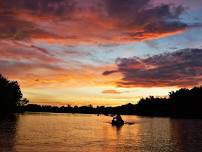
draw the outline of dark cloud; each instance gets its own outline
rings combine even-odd
[[[153,6],[150,4],[151,0],[105,0],[106,8],[109,17],[114,18],[116,18],[119,22],[119,23],[122,28],[126,27],[132,30],[133,30],[133,32],[131,31],[127,33],[127,32],[124,34],[128,34],[130,38],[140,40],[145,38],[148,34],[165,33],[173,32],[184,29],[189,26],[188,25],[180,21],[179,17],[184,11],[185,10],[183,6],[179,5],[180,6],[175,6],[167,4],[162,4],[157,6]]]
[[[1,22],[0,23],[0,39],[5,39],[9,38],[10,39],[20,39],[26,37],[28,31],[33,29],[32,23],[31,25],[30,23],[18,20],[14,17],[11,15],[1,15],[0,18]]]
[[[0,26],[0,39],[18,40],[22,40],[29,41],[31,38],[36,37],[36,38],[39,37],[43,38],[43,37],[47,38],[48,37],[59,37],[54,34],[50,33],[49,33],[36,27],[36,26],[34,23],[26,21],[24,21],[11,14],[3,15],[0,14],[0,21],[1,19]]]
[[[68,15],[68,13],[71,13],[74,7],[74,1],[72,0],[16,0],[5,0],[7,1],[2,1],[0,6],[6,11],[14,11],[12,12],[21,11],[27,11],[33,14],[40,15],[58,15],[56,16],[65,15],[63,14]]]
[[[118,17],[124,19],[134,18],[132,17],[135,15],[137,14],[131,14],[135,12],[136,13],[143,9],[146,5],[147,6],[150,1],[151,0],[104,0],[108,14],[110,15],[108,16],[113,16]]]
[[[103,74],[104,75],[106,76],[112,74],[112,73],[116,73],[118,71],[114,70],[110,70],[112,71],[104,71]]]
[[[151,0],[105,0],[106,7],[106,11],[107,11],[109,16],[113,17],[117,17],[117,18],[122,20],[123,21],[128,21],[124,23],[127,24],[127,23],[131,24],[134,23],[140,25],[142,25],[154,22],[163,21],[168,21],[177,20],[179,17],[184,11],[185,10],[183,6],[179,5],[180,6],[176,6],[169,4],[163,4],[155,6],[154,6],[150,4]]]
[[[58,38],[57,34],[52,33],[38,27],[36,23],[38,22],[37,17],[40,19],[44,17],[44,20],[52,19],[55,20],[61,19],[65,17],[69,17],[74,8],[74,1],[72,0],[18,0],[9,0],[3,1],[5,0],[0,0],[0,21],[1,19],[0,26],[0,39],[22,40],[29,40],[32,38]],[[25,15],[25,18],[23,18],[19,15]]]
[[[195,85],[200,85],[202,81],[202,49],[185,49],[170,53],[166,53],[146,58],[140,58],[136,57],[128,58],[117,58],[116,62],[118,69],[116,72],[120,72],[123,76],[122,80],[116,83],[121,87],[135,87],[139,86],[144,87],[170,86],[188,87]],[[102,75],[108,75],[114,73],[113,71],[105,71]]]
[[[100,44],[113,44],[133,42],[164,37],[185,31],[190,26],[183,22],[180,17],[185,10],[183,6],[179,5],[163,4],[153,5],[151,0],[105,0],[101,1],[97,0],[86,0],[85,2],[80,0],[0,0],[0,39],[29,40],[42,40],[56,42],[61,42],[71,44],[91,43]],[[89,27],[84,30],[82,29],[85,27]]]

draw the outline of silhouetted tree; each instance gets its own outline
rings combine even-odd
[[[169,95],[170,103],[171,101],[172,111],[175,113],[173,114],[178,116],[195,117],[202,117],[202,113],[201,109],[202,105],[202,87],[195,87],[191,89],[184,89],[186,88],[180,89],[178,90],[174,92],[175,91],[170,92]]]
[[[112,114],[132,114],[150,116],[157,116],[176,117],[197,118],[202,118],[202,87],[195,87],[191,89],[187,89],[183,88],[176,91],[174,91],[170,92],[167,98],[161,98],[152,96],[140,99],[140,101],[136,104],[132,104],[130,103],[125,105],[114,107],[107,107],[101,106],[93,107],[92,105],[84,106],[75,106],[73,107],[69,105],[67,106],[58,107],[45,105],[45,106],[36,105],[30,104],[25,106],[24,108],[26,111],[47,112],[57,112],[57,113],[61,112],[70,113],[101,114],[107,115]]]
[[[17,110],[19,106],[20,107],[23,106],[28,103],[28,101],[25,97],[24,99],[19,85],[17,81],[10,81],[8,80],[0,74],[0,107],[1,111],[6,112],[6,111],[13,112]]]

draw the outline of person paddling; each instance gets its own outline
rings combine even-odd
[[[124,124],[124,122],[121,116],[119,115],[121,114],[117,114],[113,117],[112,121],[112,125],[120,126]]]

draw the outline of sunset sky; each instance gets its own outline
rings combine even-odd
[[[167,95],[169,91],[184,87],[188,88],[202,84],[202,0],[89,0],[0,0],[0,73],[9,79],[18,81],[25,97],[29,99],[31,103],[57,105],[65,105],[69,104],[74,105],[122,105],[130,102],[135,103],[141,98],[151,95],[163,97]]]

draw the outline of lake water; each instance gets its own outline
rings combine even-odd
[[[135,124],[126,124],[120,128],[114,127],[110,124],[112,117],[91,115],[69,114],[34,113],[26,113],[8,117],[0,117],[0,152],[104,152],[160,152],[181,152],[185,151],[190,152],[198,152],[202,151],[202,120],[194,120],[162,118],[141,117],[135,116],[123,116],[123,119],[127,122]]]

